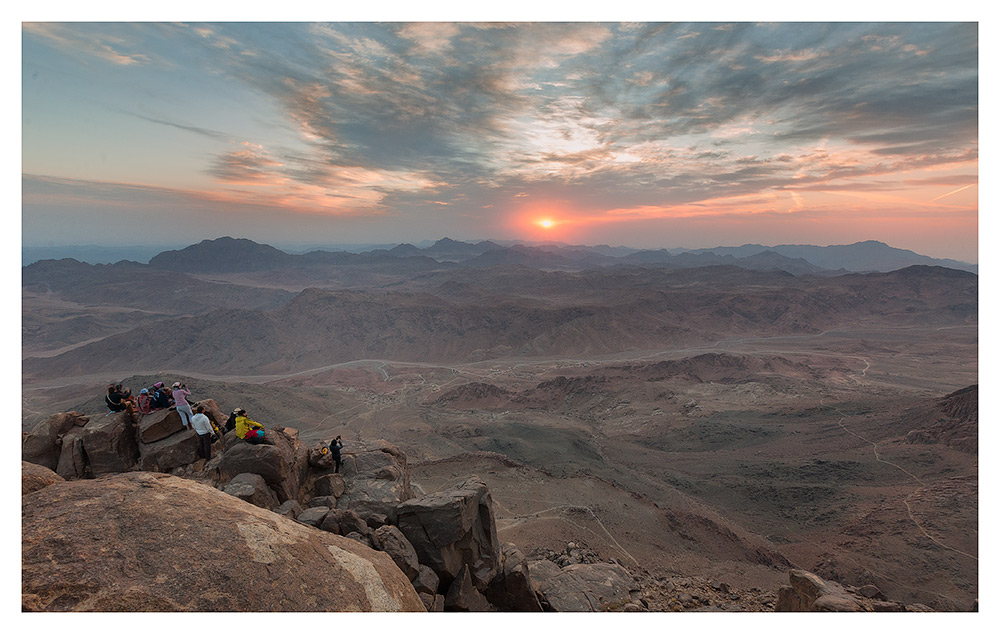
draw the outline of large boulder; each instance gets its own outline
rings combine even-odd
[[[280,502],[298,498],[301,484],[305,478],[308,468],[307,450],[297,442],[297,431],[293,429],[291,437],[284,428],[279,427],[266,430],[267,439],[273,444],[252,444],[238,440],[226,449],[219,464],[219,471],[225,480],[241,473],[256,473],[264,478],[277,495]]]
[[[84,427],[74,427],[60,437],[60,452],[56,469],[56,473],[65,479],[77,479],[89,477],[90,473],[83,448],[82,438]]]
[[[241,473],[254,473],[260,475],[272,488],[276,488],[290,477],[290,465],[288,459],[288,455],[277,446],[261,444],[256,445],[244,442],[238,442],[224,453],[219,464],[220,474],[227,479],[233,478]],[[279,491],[279,498],[282,503],[291,497],[286,494],[282,497]]]
[[[374,443],[361,444],[344,451],[341,473],[344,483],[344,491],[338,498],[337,508],[353,509],[363,516],[382,514],[394,522],[396,505],[412,497],[405,454],[396,447],[383,441],[378,441]]]
[[[313,496],[333,496],[339,498],[346,491],[346,486],[342,475],[338,474],[326,474],[316,478],[313,484]]]
[[[186,429],[158,441],[140,445],[140,470],[166,472],[174,468],[190,464],[197,459],[198,440],[196,432],[192,429]]]
[[[804,570],[793,569],[788,572],[790,585],[779,587],[774,610],[782,612],[850,612],[867,611],[858,599],[850,594],[845,588],[836,582],[825,580],[814,574]]]
[[[22,460],[43,466],[53,470],[57,468],[61,453],[61,437],[75,427],[83,427],[91,419],[79,412],[73,411],[64,413],[57,413],[36,424],[22,441]]]
[[[526,557],[514,544],[509,542],[501,545],[500,550],[500,566],[497,574],[486,589],[485,595],[492,605],[502,610],[521,612],[540,612],[542,609],[530,580]]]
[[[413,547],[397,527],[390,525],[384,525],[374,531],[371,538],[376,548],[389,555],[405,575],[412,581],[417,578],[419,571],[419,563],[417,555]]]
[[[22,497],[22,609],[30,611],[255,611],[424,611],[423,602],[389,556],[338,536],[316,530],[247,503],[198,482],[158,473],[135,472],[98,479],[58,483]]]
[[[165,409],[155,411],[149,414],[142,415],[138,424],[138,430],[139,440],[143,443],[154,443],[164,439],[184,429],[182,418],[175,410]]]
[[[274,510],[278,505],[276,496],[261,476],[250,473],[242,473],[233,478],[224,488],[224,492],[259,507]]]
[[[52,484],[66,480],[49,468],[22,460],[22,495],[28,494],[46,487]]]
[[[213,399],[209,398],[197,402],[193,405],[204,408],[206,416],[222,431],[228,418],[229,414],[223,413],[218,403]]]
[[[607,563],[575,564],[560,568],[555,564],[547,560],[528,562],[531,581],[535,589],[542,595],[553,610],[559,612],[594,612],[603,611],[606,606],[629,601],[634,584],[631,575],[622,566]]]
[[[130,412],[121,412],[90,421],[83,429],[81,439],[86,458],[93,476],[98,476],[129,471],[136,467],[140,454],[136,436],[135,423]]]
[[[325,445],[319,445],[308,449],[308,459],[309,465],[318,469],[328,469],[334,466],[333,456]]]
[[[486,485],[477,477],[472,477],[453,488],[402,502],[396,509],[397,525],[416,550],[420,563],[427,565],[437,574],[445,588],[457,578],[464,566],[468,566],[472,582],[481,593],[497,574],[499,555],[495,519],[492,506],[492,498]]]

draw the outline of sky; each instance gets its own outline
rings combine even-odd
[[[272,244],[377,243],[491,239],[622,245],[643,248],[762,244],[843,244],[872,239],[936,257],[978,262],[979,25],[972,23],[913,22],[623,23],[588,22],[398,22],[23,23],[21,27],[21,233],[25,246],[84,244],[186,244],[230,234]]]

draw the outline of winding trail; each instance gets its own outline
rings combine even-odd
[[[920,485],[902,500],[910,519],[922,534],[934,543],[943,548],[970,558],[978,562],[978,557],[943,543],[930,534],[916,518],[910,504],[910,498],[923,488],[929,487],[928,483],[896,463],[882,458],[878,451],[877,443],[847,428],[843,423],[847,415],[836,407],[829,405],[827,406],[842,416],[835,422],[847,433],[864,442],[870,444],[876,461],[890,466],[904,473]],[[825,405],[822,398],[820,404]]]
[[[544,513],[561,510],[576,510],[585,509],[601,529],[608,540],[637,566],[641,569],[645,569],[634,556],[618,542],[595,513],[591,507],[584,505],[567,505],[563,504],[550,507],[528,514],[518,514],[503,506],[514,517],[505,519],[509,524],[498,530],[505,530],[521,524],[529,518],[544,519],[559,519],[570,523],[579,528],[600,536],[592,530],[575,522],[561,514],[560,515],[544,516]],[[522,497],[513,498],[524,501],[539,501],[551,503],[556,501]],[[495,500],[498,506],[502,506],[499,502]]]

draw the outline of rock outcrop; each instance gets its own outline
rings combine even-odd
[[[86,457],[90,467],[90,473],[95,477],[103,475],[126,472],[134,469],[139,459],[140,454],[135,432],[135,422],[132,414],[125,411],[89,421],[83,428],[81,440]]]
[[[535,590],[543,596],[551,609],[558,612],[573,612],[604,611],[614,605],[628,602],[634,585],[631,574],[620,565],[604,563],[582,564],[573,564],[561,568],[556,564],[545,559],[528,562],[528,567]]]
[[[210,517],[210,526],[189,535],[171,527],[165,538],[183,535],[193,554],[203,537],[214,544],[203,556],[223,563],[232,554],[214,550],[220,539],[233,539],[216,523],[218,499],[201,493],[181,504],[178,492],[197,484],[229,500],[256,508],[252,515],[274,511],[272,521],[291,522],[300,531],[336,535],[364,550],[380,551],[409,584],[416,601],[406,609],[425,606],[434,611],[541,610],[524,556],[512,543],[499,548],[492,499],[486,485],[475,476],[448,490],[413,499],[404,451],[384,441],[354,442],[344,450],[341,472],[335,474],[328,453],[300,442],[296,429],[277,426],[267,429],[268,444],[247,444],[230,433],[214,445],[211,460],[196,459],[197,437],[193,430],[183,428],[175,411],[162,410],[149,415],[114,414],[95,420],[73,412],[48,418],[23,438],[24,454],[53,465],[55,473],[37,464],[26,468],[22,489],[32,491],[63,479],[91,481],[86,493],[113,518],[111,531],[132,535],[139,523],[185,525]],[[235,594],[208,599],[161,586],[172,573],[161,572],[154,582],[145,578],[116,595],[112,573],[97,569],[81,591],[59,598],[54,590],[43,591],[42,572],[24,584],[25,609],[62,610],[145,609],[142,600],[159,610],[330,609],[309,601],[294,608],[270,607],[285,599],[244,606],[236,604]],[[124,509],[110,506],[114,495],[147,499],[148,488],[160,491],[158,501],[135,520]],[[160,562],[132,553],[130,561],[170,572],[188,564],[167,559]],[[275,538],[255,523],[245,538],[260,534],[272,551]],[[165,479],[151,474],[166,473],[197,481]],[[32,558],[45,549],[32,541]],[[55,567],[68,550],[49,563]],[[57,584],[64,570],[54,571]],[[291,528],[274,529],[283,536]],[[141,493],[124,493],[130,486]],[[82,557],[92,555],[88,545]],[[151,516],[163,512],[160,521]]]
[[[75,427],[83,427],[91,418],[75,411],[53,415],[35,425],[22,442],[22,460],[43,466],[53,470],[57,470],[62,450],[62,439],[64,435]]]
[[[258,507],[273,510],[278,506],[277,498],[262,477],[253,473],[241,473],[234,478],[224,487],[223,492],[243,500]]]
[[[57,482],[62,482],[66,480],[52,470],[42,466],[30,462],[22,461],[21,465],[22,473],[22,495],[37,491]]]
[[[835,582],[824,580],[812,573],[802,570],[794,569],[789,571],[789,585],[779,587],[775,611],[788,612],[854,612],[865,611],[865,607],[841,585]]]
[[[444,585],[450,585],[467,566],[476,589],[482,593],[497,574],[499,551],[491,495],[485,484],[478,478],[472,477],[456,487],[403,502],[396,508],[396,524],[416,550],[420,563],[428,566],[437,574]]]
[[[388,555],[371,550],[353,541],[313,529],[196,482],[168,475],[142,472],[117,475],[99,479],[56,483],[22,497],[22,609],[30,611],[423,611],[425,606],[406,577]]]

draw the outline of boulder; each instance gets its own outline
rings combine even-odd
[[[531,561],[528,565],[533,586],[541,594],[552,609],[558,612],[594,612],[603,611],[607,605],[630,601],[630,591],[634,585],[631,575],[622,567],[616,564],[601,563],[568,565],[562,569],[546,559],[539,562]]]
[[[788,572],[790,585],[779,587],[774,610],[781,612],[813,612],[820,611],[847,612],[866,611],[860,602],[852,596],[838,583],[824,580],[815,574],[803,570],[793,569]]]
[[[345,488],[345,483],[342,475],[338,474],[327,474],[317,478],[314,482],[313,487],[313,494],[316,496],[333,496],[338,498],[343,495]]]
[[[356,532],[362,535],[368,535],[371,531],[366,524],[354,511],[339,509],[331,509],[326,515],[319,527],[323,530],[335,533],[341,535],[346,535],[352,532]]]
[[[365,521],[368,526],[373,530],[377,530],[379,527],[390,524],[389,518],[385,514],[379,513],[374,513],[364,514],[358,513]]]
[[[221,430],[223,430],[225,423],[228,419],[229,414],[224,413],[217,402],[213,399],[209,398],[197,402],[193,405],[204,407],[206,416]]]
[[[541,612],[542,608],[531,584],[526,558],[520,550],[512,543],[501,544],[500,551],[500,566],[498,573],[486,588],[485,595],[491,604],[500,610],[520,612]]]
[[[413,586],[418,593],[424,593],[432,595],[436,594],[440,584],[439,578],[433,570],[427,566],[420,564],[418,567],[418,573],[416,578],[412,580]]]
[[[867,584],[857,589],[857,593],[866,598],[885,601],[887,598],[878,587],[872,584]]]
[[[308,507],[322,506],[333,509],[337,507],[337,498],[333,496],[322,496],[309,499],[307,503]]]
[[[444,612],[444,607],[445,597],[441,595],[431,594],[420,592],[418,595],[424,605],[427,612]]]
[[[225,478],[231,478],[241,473],[255,473],[261,476],[278,494],[279,500],[283,502],[294,497],[287,495],[287,491],[282,485],[289,479],[290,471],[289,455],[277,446],[260,444],[256,445],[240,441],[234,445],[223,454],[219,466],[220,474]]]
[[[62,449],[60,440],[66,433],[75,428],[85,426],[91,418],[79,412],[73,411],[64,413],[57,413],[36,424],[28,434],[22,438],[22,460],[43,466],[53,471],[57,469]]]
[[[61,449],[56,469],[56,473],[65,479],[77,479],[91,477],[89,471],[81,439],[84,427],[74,427],[60,437]]]
[[[364,535],[355,531],[352,531],[343,536],[347,537],[346,538],[354,540],[370,548],[377,549],[368,535]]]
[[[139,459],[139,452],[133,415],[127,412],[121,412],[93,420],[83,428],[81,438],[86,458],[93,476],[98,476],[129,471],[136,467]]]
[[[55,611],[161,611],[225,612],[234,611],[276,612],[295,611],[424,611],[424,604],[390,557],[338,536],[316,530],[247,503],[198,482],[158,473],[136,472],[64,483],[22,496],[22,610]]]
[[[484,590],[497,573],[499,554],[495,520],[489,490],[480,479],[474,477],[453,488],[405,501],[397,507],[397,525],[416,550],[419,561],[434,570],[446,587],[457,577],[464,566],[468,566],[472,581],[478,590]]]
[[[308,449],[298,441],[298,430],[294,428],[277,426],[267,431],[268,437],[284,456],[289,466],[288,474],[283,482],[273,486],[283,499],[299,499],[302,485],[306,480],[309,471],[308,456]]]
[[[241,473],[232,479],[224,488],[224,492],[259,507],[271,510],[278,506],[277,498],[260,475],[249,473]]]
[[[62,482],[66,480],[52,470],[44,466],[22,460],[22,495],[39,490],[57,482]]]
[[[333,458],[327,447],[321,445],[308,449],[308,459],[309,465],[318,469],[328,469],[334,466]]]
[[[383,441],[360,446],[344,452],[341,473],[346,488],[338,497],[338,508],[348,508],[356,511],[363,516],[378,513],[386,515],[391,522],[395,522],[395,510],[398,503],[412,497],[405,455],[398,448]]]
[[[319,528],[324,518],[330,510],[328,507],[322,506],[318,506],[305,509],[296,516],[297,521]]]
[[[184,429],[181,417],[175,410],[164,409],[155,411],[149,414],[142,415],[138,424],[138,432],[139,440],[143,443],[153,443],[164,439]]]
[[[192,429],[187,429],[155,442],[140,445],[140,457],[139,466],[141,470],[164,472],[192,463],[197,459],[198,440],[196,432]]]
[[[275,513],[295,520],[304,510],[300,503],[295,500],[289,500],[279,505],[275,510]]]
[[[396,526],[384,525],[375,530],[372,536],[372,541],[377,549],[384,552],[390,556],[404,574],[412,581],[417,577],[419,564],[416,552],[410,543]]]
[[[467,565],[463,565],[458,575],[450,585],[445,596],[444,608],[448,611],[471,612],[485,612],[494,610],[486,599],[476,588],[472,576]]]

